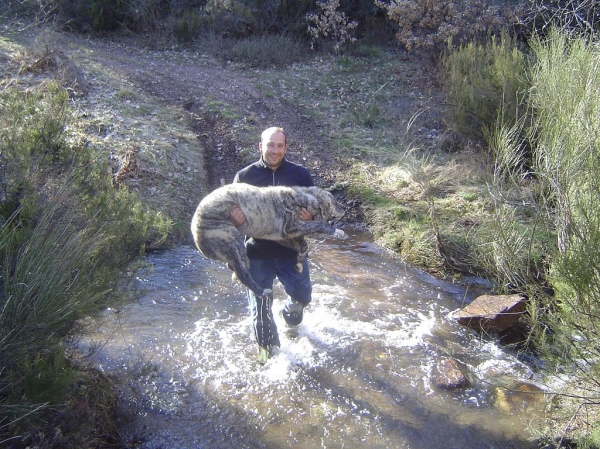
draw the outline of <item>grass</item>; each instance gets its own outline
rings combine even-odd
[[[193,206],[184,202],[175,203],[169,198],[186,189],[202,189],[205,175],[198,151],[177,153],[187,143],[194,148],[196,138],[181,116],[120,85],[79,98],[70,96],[60,84],[61,66],[48,65],[31,77],[5,79],[0,95],[0,115],[3,126],[0,132],[0,155],[2,159],[0,217],[0,420],[0,440],[14,433],[26,444],[38,447],[92,447],[118,441],[113,418],[114,395],[87,386],[88,396],[78,388],[85,383],[85,367],[74,366],[65,342],[80,331],[79,320],[98,311],[117,296],[112,290],[128,262],[165,243],[173,233],[172,222],[186,221]],[[12,61],[14,71],[26,66],[36,57],[15,43],[3,41],[0,50],[6,61]],[[133,182],[133,189],[124,182],[138,170],[149,173],[146,184]],[[50,419],[62,429],[60,434],[50,427],[40,430],[39,419]],[[161,129],[163,140],[151,140],[150,126]],[[65,422],[63,408],[72,414]],[[97,83],[111,82],[99,75]]]
[[[441,275],[458,277],[456,267],[448,263],[449,257],[462,258],[464,274],[478,274],[511,281],[498,284],[512,286],[520,284],[543,266],[556,235],[548,227],[538,227],[539,215],[525,200],[539,193],[531,184],[522,180],[502,192],[490,187],[500,184],[490,171],[491,155],[468,141],[458,152],[440,152],[443,136],[435,131],[442,128],[438,91],[422,73],[424,69],[418,61],[400,63],[400,52],[379,49],[376,57],[322,55],[290,61],[268,60],[263,52],[272,42],[252,42],[258,48],[236,41],[239,53],[227,53],[225,58],[235,58],[234,68],[264,67],[243,73],[254,80],[259,97],[277,99],[282,110],[291,105],[319,127],[310,130],[317,142],[325,142],[316,150],[330,152],[341,169],[336,178],[338,184],[346,186],[348,196],[360,199],[378,242],[394,250],[409,262]],[[96,205],[117,201],[108,208],[119,213],[112,224],[122,228],[124,220],[135,233],[145,235],[150,227],[144,220],[150,210],[155,212],[154,218],[164,226],[154,230],[157,243],[165,233],[170,219],[173,223],[171,234],[184,235],[188,230],[188,219],[197,199],[204,187],[203,155],[198,151],[197,138],[189,128],[184,114],[121,82],[107,73],[95,72],[96,89],[73,101],[82,113],[78,120],[69,123],[65,137],[69,148],[94,147],[102,156],[104,170],[111,170],[110,160],[119,168],[128,155],[134,157],[138,171],[142,176],[125,179],[116,194],[97,199]],[[230,103],[211,93],[204,99],[208,109],[230,123],[239,148],[255,148],[256,128],[261,118],[250,116],[244,106]],[[119,250],[130,257],[144,251],[144,244],[120,242]],[[66,367],[50,359],[31,364],[57,374]],[[33,216],[38,212],[34,203],[23,203],[21,212]],[[143,201],[135,203],[125,186],[129,186]],[[102,240],[103,234],[91,228],[86,235]],[[111,230],[111,217],[103,216],[105,231]],[[38,282],[28,279],[22,269],[28,284],[46,282],[41,271]],[[560,127],[565,129],[586,122],[581,120]],[[497,194],[510,201],[501,206]],[[470,53],[485,51],[480,47],[468,49]],[[66,273],[76,269],[64,265]],[[439,252],[440,241],[446,254]]]

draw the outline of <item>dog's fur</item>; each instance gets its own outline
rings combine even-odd
[[[303,260],[307,257],[308,245],[303,236],[314,234],[332,235],[339,238],[345,238],[345,232],[330,225],[328,221],[342,216],[344,211],[338,204],[331,193],[316,187],[257,187],[242,183],[235,183],[216,189],[201,201],[193,217],[191,228],[196,246],[208,258],[226,262],[241,282],[257,295],[262,296],[272,294],[271,290],[259,287],[249,275],[249,263],[244,244],[244,236],[277,241],[298,251],[297,269],[301,272]],[[246,218],[245,223],[238,228],[231,222],[230,211],[234,205],[240,207]],[[313,221],[305,221],[300,218],[300,208],[306,208],[314,217]]]

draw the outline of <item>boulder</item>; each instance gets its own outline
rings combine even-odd
[[[459,324],[478,330],[493,332],[501,332],[513,326],[526,310],[526,298],[518,294],[513,295],[483,295],[478,297],[471,303],[453,315]]]
[[[546,394],[541,388],[533,384],[524,381],[520,381],[515,379],[513,383],[507,386],[498,385],[491,390],[492,394],[492,402],[495,407],[507,413],[512,413],[519,410],[539,410],[546,399]]]
[[[470,382],[466,375],[465,375],[459,362],[452,358],[445,358],[439,360],[434,366],[432,371],[431,378],[432,384],[439,389],[452,390],[462,388],[466,388],[470,386]]]

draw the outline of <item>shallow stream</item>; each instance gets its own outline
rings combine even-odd
[[[138,299],[117,309],[106,310],[79,346],[99,368],[120,381],[119,418],[122,434],[130,448],[226,448],[520,448],[532,447],[527,427],[543,417],[543,395],[501,388],[507,379],[536,384],[536,373],[508,350],[454,323],[450,313],[473,299],[473,293],[408,266],[379,249],[364,232],[346,230],[351,237],[343,241],[328,239],[315,245],[310,258],[314,300],[306,310],[303,323],[295,329],[288,328],[277,313],[282,348],[263,366],[258,365],[244,288],[231,282],[230,273],[222,263],[207,260],[193,247],[184,247],[148,255],[148,266],[138,271],[130,287]],[[431,384],[431,370],[437,361],[450,356],[469,370],[471,387],[449,391],[438,389]],[[284,300],[283,288],[276,283],[274,310],[278,312]]]

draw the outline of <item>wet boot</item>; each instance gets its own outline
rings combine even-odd
[[[286,323],[291,326],[297,326],[302,322],[303,318],[303,313],[304,305],[290,298],[289,298],[281,312],[282,315]]]

